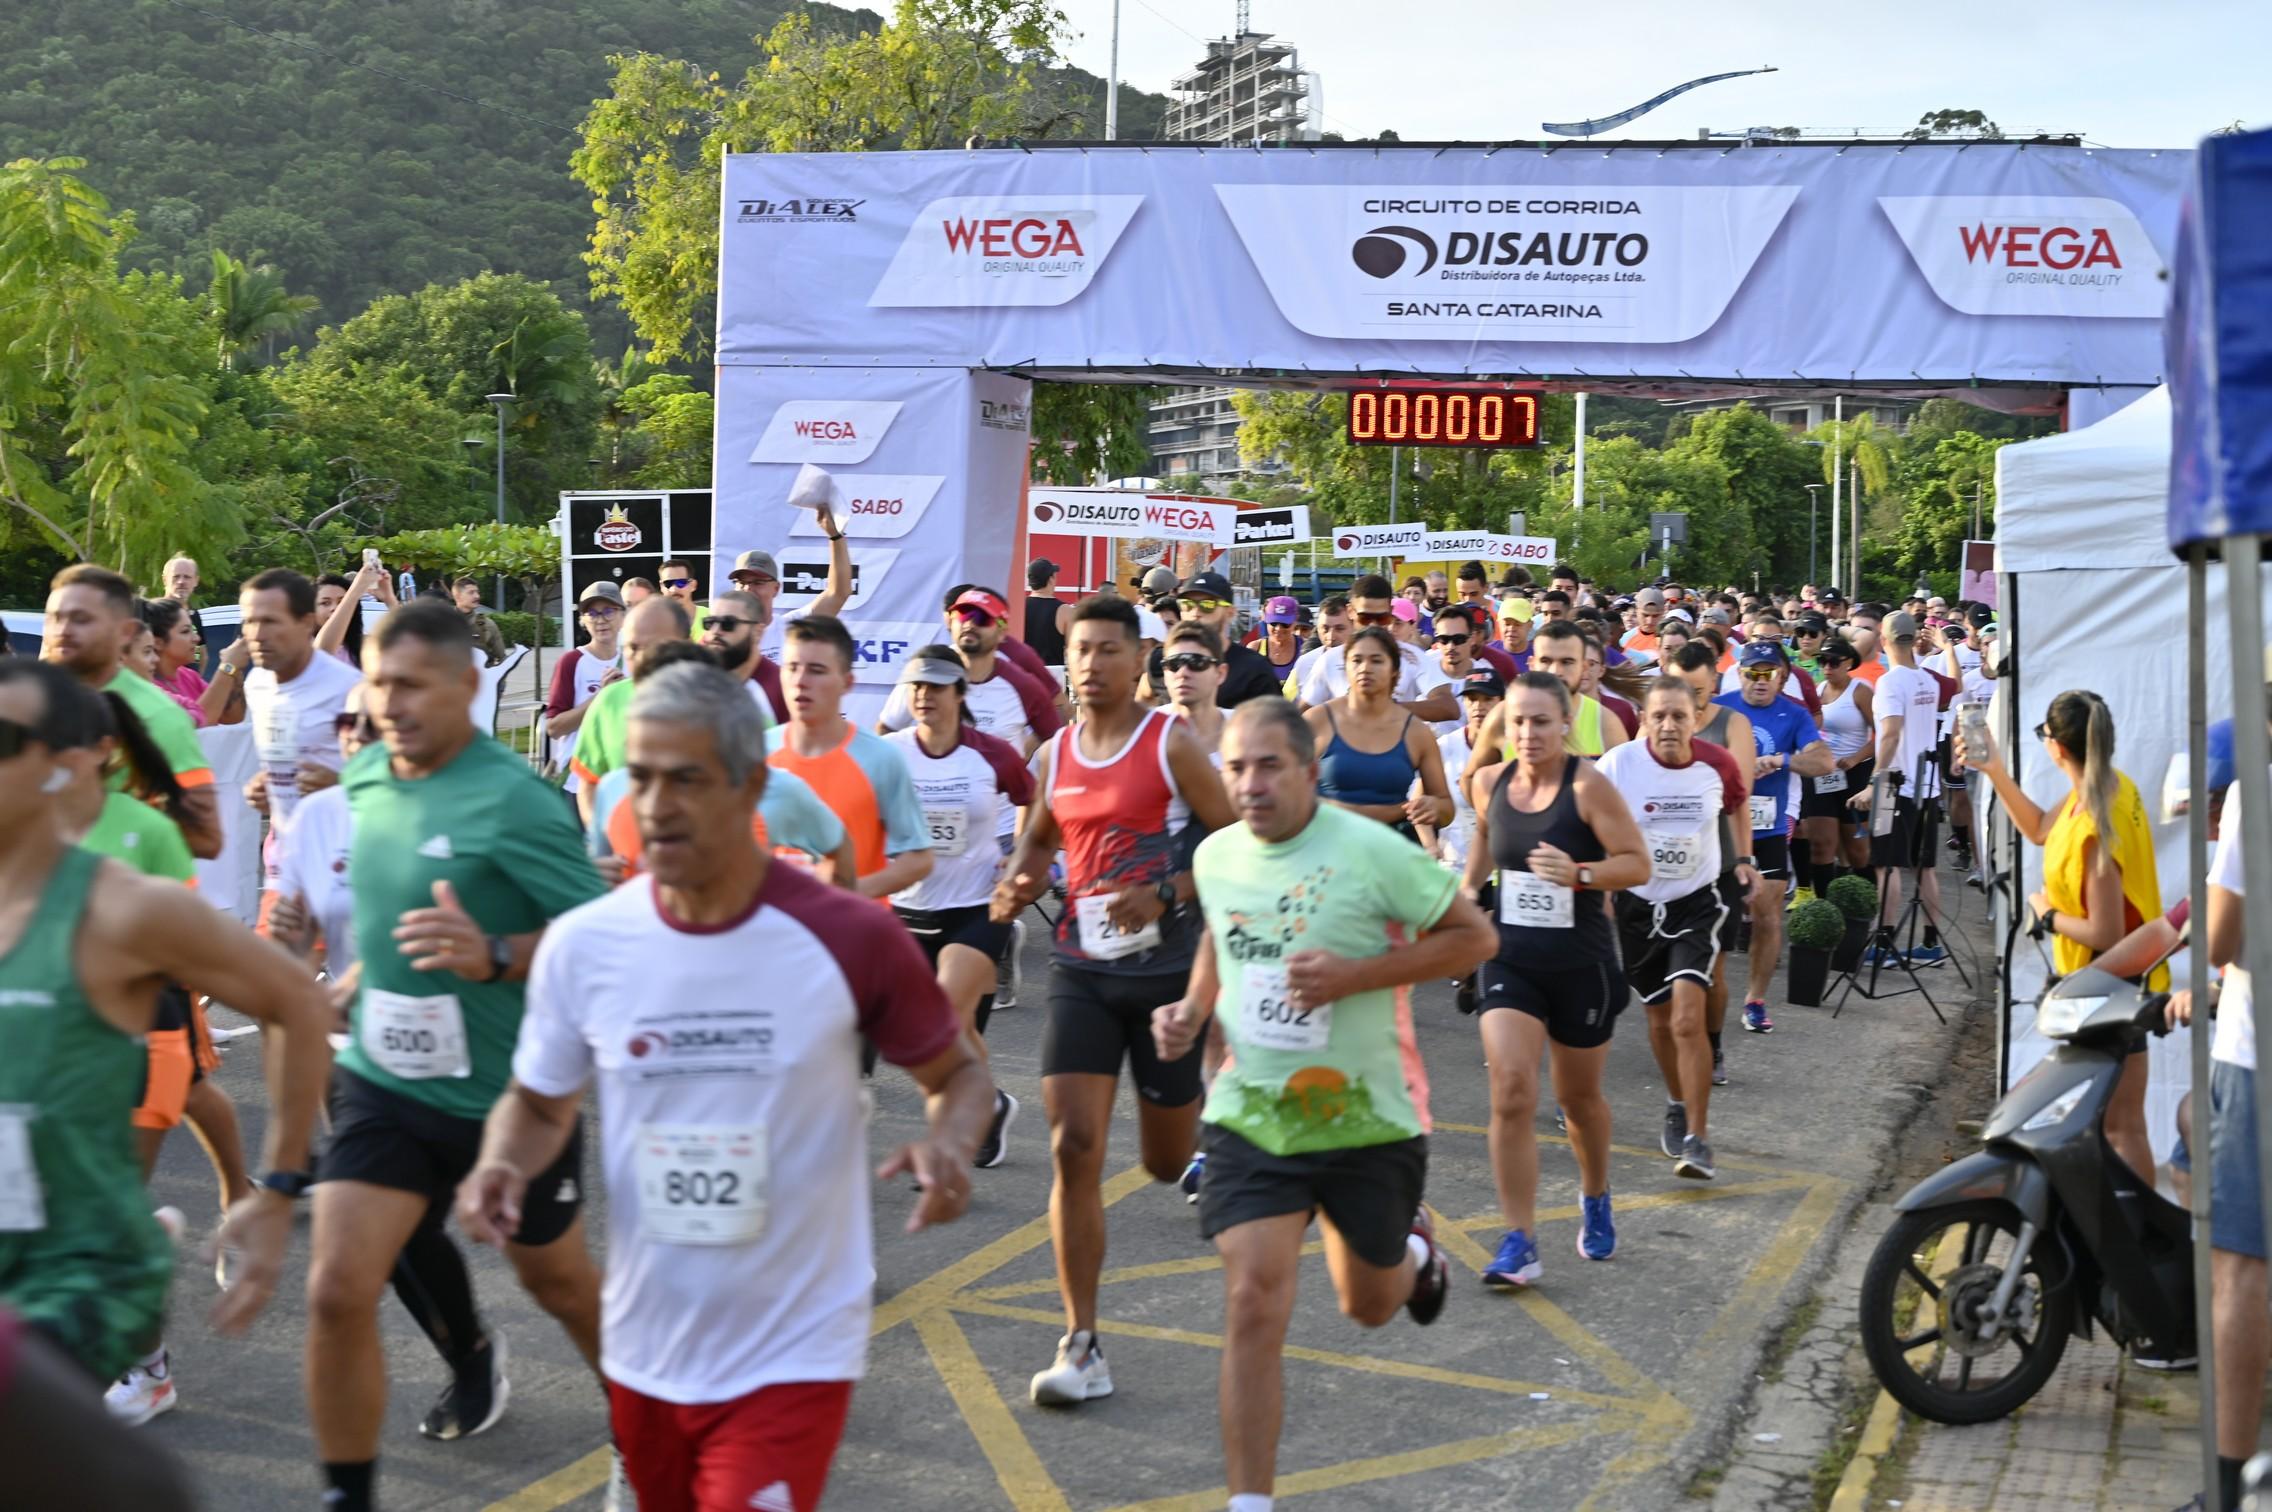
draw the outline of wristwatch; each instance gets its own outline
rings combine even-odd
[[[1580,864],[1576,869],[1576,881],[1579,888],[1590,889],[1593,885],[1589,865]]]
[[[512,965],[513,952],[510,941],[502,935],[488,935],[487,939],[492,972],[485,982],[494,983],[502,980]]]
[[[1172,879],[1165,879],[1156,884],[1154,891],[1156,897],[1165,909],[1172,909],[1177,905],[1178,897],[1176,887]]]
[[[314,1179],[311,1173],[306,1171],[273,1170],[263,1175],[257,1183],[259,1187],[289,1199],[297,1199],[305,1195],[312,1187]]]

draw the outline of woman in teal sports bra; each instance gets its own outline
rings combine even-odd
[[[1349,692],[1305,713],[1319,745],[1319,795],[1329,801],[1392,826],[1416,840],[1415,823],[1440,827],[1450,822],[1454,809],[1432,728],[1392,700],[1402,663],[1398,644],[1386,630],[1369,626],[1356,632],[1342,650],[1349,679]]]

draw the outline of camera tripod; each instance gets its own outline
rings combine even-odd
[[[1935,863],[1936,828],[1926,798],[1920,797],[1905,815],[1896,803],[1903,786],[1921,794],[1936,757],[1930,751],[1920,758],[1915,773],[1883,772],[1873,780],[1871,830],[1876,831],[1875,817],[1881,804],[1893,805],[1892,832],[1906,836],[1909,865],[1891,869],[1907,876],[1906,897],[1900,918],[1889,927],[1884,925],[1882,904],[1865,951],[1867,958],[1842,972],[1833,1018],[1837,1018],[1851,996],[1873,1001],[1914,993],[1922,997],[1939,1022],[1948,1022],[1909,956],[1918,943],[1926,917],[1923,876]],[[1946,956],[1969,992],[1973,985],[1961,960],[1944,944]],[[1906,986],[1890,980],[1890,965],[1907,978]],[[1892,962],[1885,960],[1888,941],[1892,947]]]

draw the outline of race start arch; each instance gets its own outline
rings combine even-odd
[[[1421,375],[1639,395],[1765,394],[1780,386],[1956,394],[2003,409],[2048,408],[2069,389],[2138,389],[2161,382],[2166,269],[2191,153],[2038,143],[1886,144],[1215,147],[1127,144],[898,153],[730,156],[724,165],[717,354],[715,582],[741,550],[811,547],[818,526],[786,498],[801,465],[828,467],[842,486],[859,582],[844,617],[877,644],[932,639],[944,588],[965,577],[1019,591],[1031,380],[1197,382],[1302,387]],[[889,681],[892,665],[864,660],[863,681]]]

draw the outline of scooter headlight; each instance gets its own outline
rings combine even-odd
[[[2093,996],[2053,997],[2043,1002],[2037,1011],[2036,1026],[2038,1032],[2048,1039],[2064,1039],[2072,1036],[2084,1022],[2110,1000],[2106,995]]]
[[[2053,1127],[2063,1122],[2077,1108],[2091,1085],[2087,1080],[2068,1091],[2030,1117],[2021,1126],[2021,1132],[2030,1132]]]

